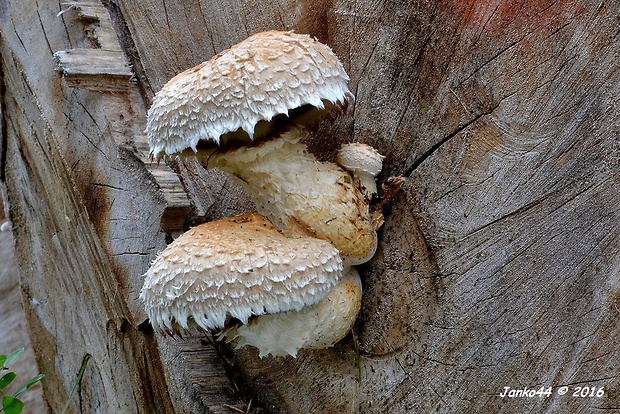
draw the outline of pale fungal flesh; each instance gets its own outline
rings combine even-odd
[[[300,140],[303,134],[302,129],[294,128],[277,139],[265,142],[258,146],[244,147],[231,152],[216,153],[210,157],[209,164],[229,173],[244,187],[253,200],[260,213],[268,217],[277,228],[290,233],[303,234],[331,241],[338,250],[346,266],[359,264],[367,261],[374,255],[377,244],[376,232],[371,219],[367,203],[359,190],[353,183],[348,173],[334,164],[317,161]]]
[[[260,357],[270,354],[274,356],[296,356],[299,349],[322,349],[330,347],[347,335],[352,328],[360,308],[362,293],[360,277],[355,268],[350,268],[349,272],[342,278],[325,299],[315,305],[304,308],[297,312],[293,311],[254,318],[248,324],[232,328],[224,333],[228,341],[237,340],[237,348],[249,345],[258,348]]]
[[[256,34],[213,57],[209,60],[174,77],[156,95],[148,112],[147,133],[152,155],[157,158],[162,154],[171,155],[181,152],[188,148],[196,149],[199,139],[219,143],[221,136],[241,128],[252,138],[258,121],[269,121],[278,114],[287,115],[290,110],[306,105],[322,109],[326,103],[344,106],[354,99],[347,86],[348,77],[342,64],[330,48],[307,35],[277,31],[269,31]]]
[[[384,157],[375,149],[367,144],[357,143],[351,143],[342,146],[337,155],[337,163],[346,170],[352,173],[355,179],[359,181],[360,186],[366,197],[369,199],[377,192],[375,177],[381,172]]]
[[[192,319],[201,329],[223,328],[229,317],[235,318],[245,324],[251,316],[300,310],[313,305],[325,298],[336,284],[342,273],[343,266],[336,249],[328,242],[307,237],[290,238],[277,231],[268,220],[258,214],[249,214],[203,224],[193,228],[178,238],[160,253],[146,274],[140,297],[144,301],[147,314],[156,331],[176,331],[178,327],[187,330]]]

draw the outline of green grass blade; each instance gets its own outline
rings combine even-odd
[[[68,409],[73,396],[75,393],[80,383],[86,368],[87,363],[91,356],[87,354],[84,358],[77,378],[75,382],[72,390],[67,400],[67,402],[61,414],[65,414]]]
[[[29,380],[26,384],[13,394],[13,397],[16,397],[27,390],[27,389],[31,387],[38,382],[42,380],[45,376],[44,374],[38,374],[38,375]]]
[[[5,365],[10,366],[10,364],[20,357],[24,352],[26,348],[22,348],[15,351],[8,355],[4,364]]]

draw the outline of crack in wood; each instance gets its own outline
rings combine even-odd
[[[18,33],[15,27],[15,25],[11,15],[11,22],[13,27],[13,31],[15,34],[20,44],[25,51],[27,50],[24,43],[22,39]]]
[[[421,164],[431,156],[442,146],[454,137],[484,116],[488,115],[494,111],[499,105],[499,103],[490,110],[490,111],[482,113],[474,117],[474,118],[458,128],[453,132],[448,135],[444,138],[439,141],[423,154],[405,170],[404,177],[410,177]]]
[[[103,0],[102,3],[107,10],[121,50],[124,52],[137,79],[136,84],[144,102],[147,108],[150,104],[150,95],[147,90],[153,91],[153,88],[145,72],[141,59],[134,41],[121,10],[116,1]]]
[[[91,185],[97,187],[101,187],[108,188],[120,191],[126,191],[125,189],[118,187],[102,183],[91,183]]]
[[[38,19],[41,26],[41,30],[44,36],[47,45],[51,55],[53,55],[53,49],[48,38],[47,33],[43,24],[43,21],[40,14],[39,9],[39,5],[37,0],[35,0],[35,3],[36,7],[35,7]]]
[[[4,61],[2,56],[0,53],[0,182],[6,182],[6,169],[7,155],[8,137],[7,122],[6,118],[7,116],[6,101],[5,103],[6,87],[4,73]],[[0,35],[0,41],[2,39]]]

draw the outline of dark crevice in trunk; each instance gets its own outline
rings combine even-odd
[[[405,177],[410,177],[417,168],[425,161],[434,154],[437,150],[454,137],[475,123],[481,118],[494,112],[505,98],[503,98],[495,104],[492,107],[477,115],[472,119],[461,126],[434,145],[411,164],[409,168],[408,167],[403,175]],[[511,94],[507,96],[514,95]]]
[[[405,172],[402,176],[410,177],[417,168],[425,161],[431,156],[442,146],[454,137],[484,116],[489,113],[483,113],[478,115],[470,121],[458,128],[453,132],[444,138],[434,145],[416,160],[411,165]]]
[[[8,143],[8,130],[6,118],[7,116],[6,105],[5,101],[6,87],[5,81],[2,55],[0,55],[0,182],[5,182],[6,174],[7,149]]]

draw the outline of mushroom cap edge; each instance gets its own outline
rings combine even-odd
[[[322,110],[327,102],[336,105],[345,106],[354,99],[347,85],[349,78],[341,62],[330,48],[307,35],[278,31],[266,31],[251,36],[245,40],[217,54],[210,59],[173,77],[156,95],[148,112],[146,131],[152,155],[157,159],[161,154],[173,155],[189,148],[195,151],[199,140],[206,140],[219,144],[221,135],[243,129],[252,139],[255,127],[259,121],[270,121],[275,116],[281,114],[288,115],[288,111],[308,104]]]

